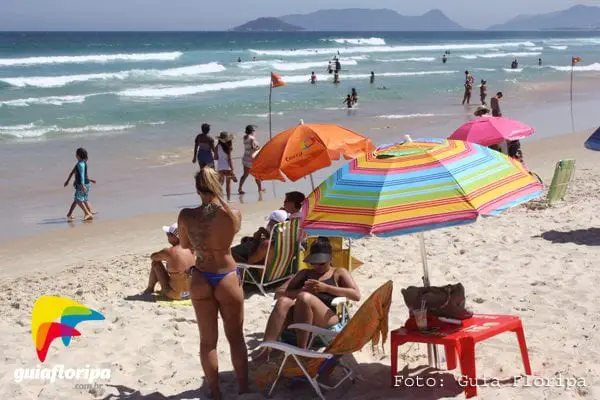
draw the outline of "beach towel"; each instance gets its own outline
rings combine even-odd
[[[189,298],[178,300],[174,300],[170,299],[167,297],[162,295],[158,295],[157,297],[156,295],[156,302],[162,305],[173,306],[171,307],[186,306],[192,306],[192,300]]]

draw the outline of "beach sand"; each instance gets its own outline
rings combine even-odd
[[[203,374],[198,358],[199,338],[192,307],[128,299],[146,288],[150,253],[167,245],[161,226],[174,222],[177,213],[173,212],[76,226],[68,231],[53,232],[5,243],[0,248],[0,307],[4,319],[0,329],[2,362],[0,366],[0,399],[204,399]],[[468,304],[475,312],[519,315],[523,321],[534,376],[548,380],[546,388],[510,380],[524,372],[515,335],[506,334],[477,345],[477,376],[502,380],[500,387],[479,387],[479,399],[600,399],[600,336],[595,332],[600,323],[600,297],[596,286],[600,279],[600,215],[597,211],[600,175],[596,168],[599,154],[583,149],[583,143],[589,132],[577,134],[523,143],[527,165],[549,184],[556,161],[566,158],[577,159],[576,177],[566,202],[549,209],[533,210],[519,206],[497,218],[483,218],[473,224],[425,233],[431,281],[435,285],[463,282]],[[51,345],[44,368],[62,364],[67,368],[111,368],[111,378],[93,389],[76,389],[72,380],[49,383],[35,381],[14,382],[16,368],[35,368],[39,364],[31,337],[31,309],[36,298],[43,295],[67,296],[102,313],[106,320],[84,322],[77,327],[82,333],[66,349],[58,339]],[[399,368],[428,377],[444,378],[435,388],[389,388],[389,342],[385,344],[385,353],[373,354],[369,345],[355,355],[360,379],[355,384],[347,383],[326,395],[330,399],[465,398],[454,379],[459,371],[427,371],[426,345],[403,346],[399,350]],[[394,283],[393,301],[390,312],[390,330],[400,327],[409,315],[399,290],[404,287],[421,284],[422,270],[417,235],[384,239],[376,238],[354,241],[353,254],[365,263],[354,275],[364,298],[390,278]],[[245,336],[250,350],[259,344],[272,302],[251,289],[246,294]],[[220,321],[218,354],[224,398],[236,398],[236,387],[227,344]],[[251,233],[281,201],[266,202],[245,206],[241,235]],[[276,388],[275,399],[314,398],[310,385],[283,382]],[[586,387],[559,386],[558,377],[585,380]],[[263,399],[263,394],[257,392],[239,397],[246,399]],[[251,363],[251,378],[257,367]]]

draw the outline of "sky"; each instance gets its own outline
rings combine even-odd
[[[471,0],[429,0],[409,1],[387,0],[336,0],[298,0],[292,1],[270,0],[87,0],[0,0],[0,30],[225,30],[258,17],[277,16],[293,13],[307,13],[325,8],[388,8],[405,15],[419,15],[435,8],[440,9],[449,17],[466,28],[485,28],[491,25],[504,22],[520,14],[537,14],[561,10],[577,4],[600,5],[600,0],[509,0],[493,1]]]

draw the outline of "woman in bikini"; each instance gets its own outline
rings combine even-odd
[[[260,147],[254,135],[255,129],[253,125],[248,125],[245,129],[245,135],[243,139],[244,149],[244,154],[242,159],[243,173],[240,179],[239,184],[238,193],[241,195],[246,193],[243,190],[243,186],[250,173],[254,159],[253,155]],[[257,183],[259,193],[264,191],[261,181],[259,179],[255,179],[256,185]]]
[[[312,266],[312,268],[301,270],[285,284],[278,289],[275,296],[277,300],[266,326],[264,337],[264,341],[276,341],[288,324],[295,323],[305,323],[315,325],[327,329],[331,328],[338,329],[339,322],[335,307],[331,303],[337,297],[345,297],[350,300],[360,301],[360,292],[350,273],[345,268],[336,268],[331,265],[332,255],[332,247],[327,238],[320,238],[312,244],[309,255],[304,261]],[[309,334],[299,329],[296,334],[298,347],[306,348],[309,340]],[[267,354],[267,350],[262,348],[254,352],[253,358],[259,358]]]
[[[213,397],[220,399],[217,353],[218,321],[217,313],[220,312],[226,336],[230,346],[232,361],[240,393],[248,392],[248,354],[243,332],[244,312],[244,295],[239,272],[230,250],[232,242],[241,225],[241,213],[237,210],[232,210],[224,199],[218,173],[213,168],[205,167],[198,172],[195,177],[196,189],[202,201],[202,206],[192,209],[184,209],[179,213],[178,222],[179,236],[182,247],[196,251],[196,263],[188,269],[191,276],[190,293],[195,312],[200,334],[200,360]]]

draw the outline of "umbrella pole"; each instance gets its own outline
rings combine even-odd
[[[427,258],[424,236],[423,232],[419,232],[419,237],[421,254],[423,269],[423,283],[425,287],[429,287],[430,283],[428,271]],[[428,360],[429,366],[439,369],[440,367],[439,363],[437,347],[431,344],[427,344],[428,354]]]
[[[310,179],[312,190],[313,192],[315,189],[314,181],[313,177],[312,172],[310,175]]]

